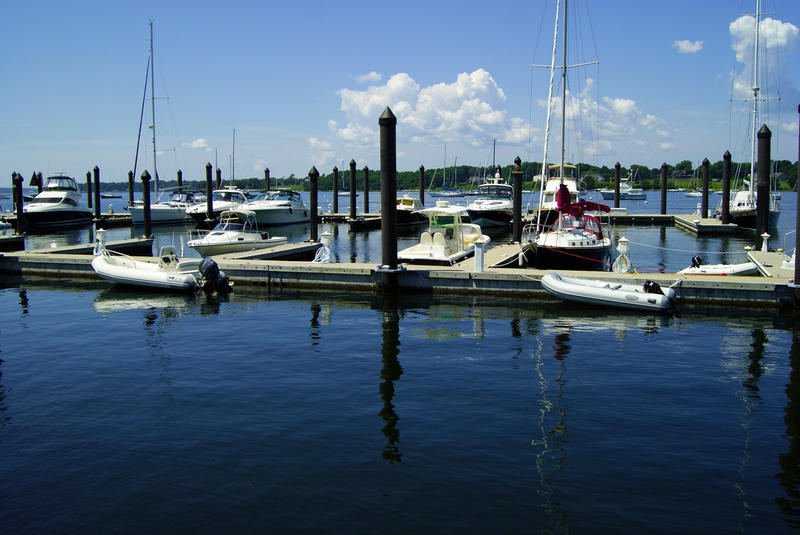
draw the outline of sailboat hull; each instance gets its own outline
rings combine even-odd
[[[609,271],[611,266],[611,245],[602,245],[594,247],[556,247],[543,246],[532,243],[524,252],[525,261],[528,267],[543,269],[593,271]]]

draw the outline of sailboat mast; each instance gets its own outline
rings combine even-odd
[[[561,111],[561,145],[560,168],[560,183],[564,183],[565,146],[565,125],[566,119],[565,117],[566,103],[567,59],[567,0],[564,0],[563,31],[563,41],[562,46],[563,50],[562,69],[562,88]]]
[[[235,163],[235,129],[234,127],[233,132],[232,148],[231,167],[231,185],[234,185],[235,175],[234,169]]]
[[[156,162],[156,138],[155,121],[154,72],[153,40],[153,25],[152,20],[149,21],[150,31],[150,63],[151,75],[150,79],[151,87],[151,102],[152,124],[153,161],[153,165],[155,182],[155,193],[158,194],[158,176]]]
[[[752,89],[753,93],[751,129],[751,169],[749,190],[752,195],[754,189],[754,183],[756,175],[755,163],[757,118],[758,110],[758,95],[759,91],[758,76],[759,42],[760,18],[760,0],[756,0],[755,28],[754,35],[754,53],[753,82]]]

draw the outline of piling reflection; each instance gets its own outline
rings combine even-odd
[[[19,299],[21,311],[21,315],[28,315],[28,307],[29,303],[26,288],[19,288]]]
[[[320,321],[321,305],[317,302],[311,303],[311,323],[310,321],[311,329],[309,335],[312,342],[312,346],[318,346],[321,338],[320,333]]]
[[[400,342],[399,337],[399,315],[397,299],[391,296],[385,296],[382,308],[382,336],[381,353],[383,366],[381,372],[382,383],[379,388],[383,402],[383,407],[380,412],[380,416],[385,421],[385,425],[382,431],[388,442],[383,450],[382,455],[385,460],[392,464],[400,463],[402,459],[399,450],[399,430],[397,429],[398,417],[394,409],[392,402],[395,393],[394,382],[400,379],[403,371],[398,359]]]
[[[11,419],[10,415],[8,415],[5,400],[6,394],[6,390],[3,383],[3,368],[4,360],[0,358],[0,428],[4,427]]]
[[[544,532],[565,533],[571,532],[565,512],[557,493],[558,484],[555,480],[565,465],[565,448],[562,444],[566,439],[566,413],[562,406],[564,389],[566,382],[566,358],[569,354],[571,347],[569,343],[570,339],[571,327],[568,323],[556,323],[553,329],[555,333],[553,339],[553,359],[558,363],[556,375],[553,379],[555,392],[550,394],[550,381],[546,374],[547,364],[544,359],[543,336],[537,337],[537,344],[534,354],[534,369],[535,379],[539,387],[538,416],[536,424],[537,436],[530,443],[537,450],[536,459],[536,469],[539,479],[539,494],[542,500],[541,505],[546,514],[548,525]]]
[[[779,456],[778,460],[781,471],[776,476],[786,495],[774,499],[783,517],[784,523],[792,529],[800,529],[800,330],[796,324],[792,332],[792,341],[789,353],[790,367],[789,381],[785,389],[787,401],[784,411],[784,423],[786,427],[785,435],[789,448],[788,452]]]

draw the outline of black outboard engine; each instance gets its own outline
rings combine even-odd
[[[229,279],[220,271],[216,262],[210,258],[204,257],[201,261],[198,270],[203,278],[202,287],[203,291],[207,292],[220,291],[228,291],[230,288]]]
[[[659,284],[651,280],[644,282],[643,289],[646,292],[644,293],[665,295]]]
[[[691,267],[695,268],[699,268],[702,264],[702,258],[699,256],[694,256],[692,259]]]

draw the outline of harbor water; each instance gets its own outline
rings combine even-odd
[[[2,278],[0,284],[0,520],[3,533],[570,533],[790,533],[800,528],[800,324],[795,313],[770,309],[685,307],[670,315],[631,313],[542,299],[305,291],[238,286],[227,296],[175,295],[120,288],[100,282]],[[675,227],[616,226],[611,234],[632,241],[632,262],[641,270],[675,272],[700,253],[708,263],[741,261],[748,235],[698,238]],[[380,262],[380,231],[349,233],[345,224],[324,224],[333,235],[332,255],[336,261]],[[27,248],[91,241],[89,230],[28,237]],[[795,193],[783,194],[780,226],[769,245],[778,249],[794,224]],[[187,229],[154,227],[158,244],[181,243]],[[622,201],[631,213],[659,212],[658,192],[650,192],[650,202]],[[692,213],[697,201],[670,192],[670,213]],[[308,237],[308,224],[269,230],[297,242]],[[109,240],[141,235],[141,228],[109,230]],[[420,229],[401,231],[399,248],[414,241]],[[794,249],[794,233],[787,235],[787,248]],[[349,199],[339,195],[340,212]]]

